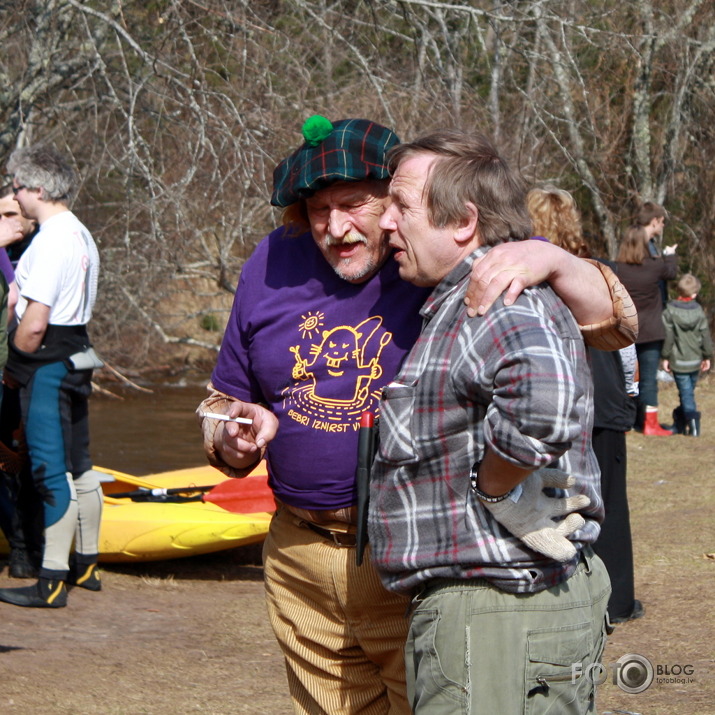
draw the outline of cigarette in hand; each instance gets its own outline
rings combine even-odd
[[[201,414],[202,418],[203,417],[215,419],[223,421],[249,425],[253,423],[253,420],[249,418],[239,417],[231,417],[227,415],[219,413],[203,412]]]

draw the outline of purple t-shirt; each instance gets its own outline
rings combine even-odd
[[[370,281],[355,285],[340,279],[322,256],[310,233],[288,237],[281,227],[264,239],[244,266],[212,380],[215,388],[244,401],[267,403],[280,420],[279,432],[268,448],[269,481],[277,498],[287,504],[306,509],[334,509],[354,505],[358,430],[361,413],[368,410],[378,415],[381,389],[392,380],[421,330],[420,308],[430,292],[402,281],[392,258]]]
[[[15,275],[13,267],[6,250],[4,247],[0,247],[0,271],[4,276],[9,286],[9,284],[15,279]]]

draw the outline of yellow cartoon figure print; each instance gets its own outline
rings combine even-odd
[[[376,383],[382,376],[383,370],[380,364],[380,357],[384,348],[392,339],[392,334],[381,329],[383,320],[378,316],[371,317],[356,326],[340,325],[326,330],[322,315],[318,321],[315,316],[311,315],[304,319],[300,327],[302,337],[307,337],[311,342],[306,346],[294,345],[289,348],[295,357],[291,374],[294,384],[286,390],[287,406],[295,420],[304,415],[307,425],[310,418],[335,422],[351,422],[366,409],[375,409],[382,384]],[[313,330],[306,330],[308,324]]]

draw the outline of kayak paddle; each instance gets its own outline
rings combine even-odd
[[[171,503],[201,502],[214,504],[232,513],[254,513],[275,511],[275,503],[272,492],[263,479],[247,477],[240,479],[228,479],[216,485],[167,488],[142,488],[128,492],[108,494],[105,495],[114,499],[128,498],[136,502]]]

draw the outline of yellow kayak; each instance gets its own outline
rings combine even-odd
[[[245,479],[226,479],[225,475],[208,465],[139,477],[104,468],[94,468],[102,474],[101,481],[104,494],[104,507],[100,535],[100,561],[109,562],[162,560],[215,552],[262,541],[266,535],[274,507],[272,495],[267,483],[266,463],[262,463]],[[178,494],[151,496],[147,490],[169,490]],[[7,544],[2,540],[0,550],[7,551]]]

